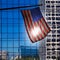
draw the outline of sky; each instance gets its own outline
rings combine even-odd
[[[26,31],[24,23],[24,20],[20,11],[22,10],[20,7],[20,9],[10,10],[5,10],[1,11],[0,9],[0,50],[4,50],[10,52],[18,52],[18,48],[19,46],[21,50],[21,46],[25,46],[25,47],[29,46],[29,48],[33,49],[37,49],[39,46],[40,42],[32,43],[29,38]],[[40,0],[0,0],[0,8],[7,8],[14,7],[23,6],[30,5],[34,5],[38,4],[38,1]],[[13,47],[14,47],[14,48],[13,49]]]

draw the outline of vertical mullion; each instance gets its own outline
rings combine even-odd
[[[1,59],[2,57],[2,10],[1,12]],[[2,7],[2,4],[1,5]]]
[[[46,11],[47,7],[46,6],[47,2],[46,4],[46,0],[45,1],[45,21],[46,19],[46,13],[47,15]],[[47,46],[46,47],[46,60],[47,60]],[[47,40],[46,40],[46,44],[47,44]],[[48,37],[45,38],[47,39]]]
[[[18,60],[19,60],[19,13],[18,15]],[[18,3],[18,5],[19,5],[19,4]]]
[[[7,52],[8,50],[8,11],[6,11],[7,13]],[[7,60],[7,57],[6,58]]]
[[[13,60],[14,60],[14,18],[12,17],[12,21],[13,19],[12,24],[12,28],[13,30],[12,35],[13,33],[13,39],[12,37],[13,41],[13,53],[12,51],[13,55]],[[13,10],[12,12],[12,16],[13,16]],[[12,5],[13,7],[13,4]]]
[[[20,14],[19,16],[20,12],[18,8],[18,60],[20,59],[20,52],[21,54],[20,49],[21,49],[20,44],[20,18],[19,20]],[[19,5],[19,0],[18,1],[18,7]]]
[[[13,10],[11,11],[12,15],[12,31],[13,29],[12,33],[13,37],[12,36],[13,42],[12,40],[13,44],[13,48],[12,46],[13,52],[12,50],[13,56],[13,60],[15,59],[14,56],[14,14]],[[12,6],[14,6],[14,0],[12,0]]]
[[[7,45],[7,51],[8,51],[8,11],[6,11],[7,13],[7,41],[6,39]],[[7,1],[7,8],[8,6],[8,0]],[[8,56],[9,55],[7,55],[6,60]],[[8,52],[7,52],[7,53],[8,53]]]

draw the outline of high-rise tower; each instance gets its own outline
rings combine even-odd
[[[60,53],[60,0],[45,0],[45,18],[47,22],[51,28],[51,32],[48,34],[46,44],[46,60],[57,60],[58,59],[59,60],[60,58],[59,59]]]

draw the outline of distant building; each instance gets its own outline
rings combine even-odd
[[[35,46],[31,47],[27,46],[21,46],[21,56],[26,60],[28,59],[30,60],[39,60],[38,51],[37,47],[36,49]],[[27,58],[27,59],[26,59],[26,58]],[[29,59],[29,58],[30,58],[30,59]]]
[[[43,14],[45,18],[45,19],[51,28],[51,31],[46,38],[47,39],[45,39],[41,41],[40,42],[39,52],[40,60],[60,60],[60,0],[45,0],[45,4],[44,2],[45,6],[45,16],[43,11],[42,15]],[[41,9],[42,11],[44,10],[42,9]],[[46,41],[46,42],[45,43],[45,41]]]
[[[21,59],[21,56],[18,56],[18,55],[14,57],[14,60]]]
[[[7,58],[8,54],[6,51],[0,51],[0,60],[7,60],[8,56]]]
[[[47,22],[51,28],[52,31],[48,34],[47,38],[46,47],[46,60],[60,60],[59,56],[60,58],[60,0],[45,0],[45,17],[47,21]]]
[[[39,59],[42,60],[46,60],[46,37],[45,39],[40,41],[39,52]]]

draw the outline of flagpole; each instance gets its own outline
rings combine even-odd
[[[15,7],[7,8],[0,8],[0,10],[13,10],[11,9],[15,10],[13,9],[25,8],[33,7],[42,6],[42,4],[37,4],[39,5],[34,5],[22,6]]]

